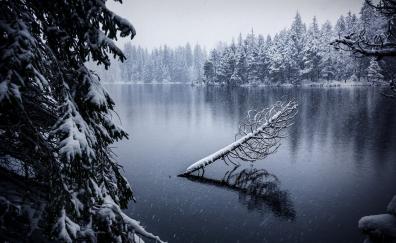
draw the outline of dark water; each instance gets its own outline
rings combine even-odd
[[[396,192],[396,101],[382,97],[377,89],[357,88],[311,89],[269,88],[262,89],[246,88],[229,89],[216,87],[208,88],[177,85],[114,85],[107,87],[117,104],[123,127],[130,133],[131,138],[116,145],[115,151],[134,189],[137,201],[126,212],[139,221],[149,230],[169,242],[363,242],[363,237],[357,229],[357,222],[362,216],[384,212],[387,204]],[[284,95],[295,97],[299,103],[299,114],[278,152],[261,161],[257,161],[254,166],[244,165],[247,170],[264,169],[280,181],[270,187],[273,193],[263,197],[256,197],[217,183],[230,168],[219,162],[207,168],[205,174],[206,180],[195,180],[175,177],[192,163],[233,141],[240,120],[248,109],[268,106]]]

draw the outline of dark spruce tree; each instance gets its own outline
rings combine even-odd
[[[117,36],[134,38],[135,31],[132,25],[106,8],[104,0],[43,1],[39,0],[2,0],[0,8],[0,187],[0,207],[1,214],[0,241],[23,241],[34,239],[43,242],[50,240],[65,242],[83,241],[122,242],[133,242],[143,237],[159,241],[160,239],[144,230],[137,221],[130,218],[121,211],[133,197],[132,190],[127,181],[122,175],[120,166],[112,157],[109,145],[122,138],[127,138],[127,134],[112,121],[114,103],[108,94],[102,87],[99,80],[84,64],[88,59],[107,68],[110,64],[109,54],[122,61],[126,58],[113,41]]]

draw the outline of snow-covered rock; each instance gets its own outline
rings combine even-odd
[[[395,243],[396,241],[396,194],[386,208],[388,213],[384,214],[374,215],[362,217],[359,221],[358,225],[359,229],[363,231],[368,236],[365,242],[389,242]]]
[[[386,236],[394,238],[396,238],[396,218],[394,215],[388,214],[381,214],[377,215],[374,215],[362,217],[359,221],[359,229],[366,233],[370,235],[382,236]]]
[[[392,214],[396,216],[396,194],[392,199],[390,203],[388,204],[387,208],[387,212],[390,214]]]

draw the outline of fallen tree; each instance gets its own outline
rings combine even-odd
[[[260,111],[252,110],[249,111],[246,118],[240,123],[239,130],[236,136],[235,142],[200,160],[189,166],[184,173],[183,173],[178,176],[184,176],[200,170],[204,170],[204,168],[218,160],[223,160],[226,164],[230,163],[237,165],[239,160],[253,162],[257,160],[262,159],[275,152],[280,145],[280,141],[283,136],[283,131],[287,128],[292,125],[292,121],[297,113],[297,103],[294,101],[283,102],[279,101],[272,106],[264,109]]]

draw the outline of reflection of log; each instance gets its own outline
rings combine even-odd
[[[240,196],[240,202],[245,205],[250,209],[254,209],[261,210],[266,207],[270,209],[276,216],[292,220],[295,218],[295,212],[291,201],[287,192],[279,190],[279,181],[276,176],[269,173],[265,170],[259,170],[252,168],[238,170],[238,166],[231,171],[227,171],[222,179],[213,179],[190,174],[182,176],[192,181],[218,187],[227,189],[238,192]]]
[[[270,108],[263,109],[262,111],[249,111],[247,116],[244,121],[242,121],[239,127],[239,131],[236,137],[236,141],[212,154],[200,160],[188,167],[182,175],[187,175],[199,170],[216,161],[222,158],[226,163],[229,162],[235,164],[231,159],[238,159],[252,162],[264,158],[275,151],[279,146],[280,139],[283,137],[282,133],[286,128],[290,126],[293,119],[297,112],[297,103],[293,101],[287,102],[278,102]]]

